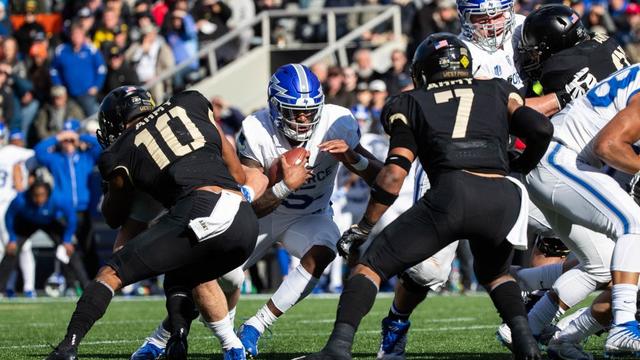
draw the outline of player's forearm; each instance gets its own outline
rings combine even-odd
[[[551,93],[540,97],[525,98],[525,105],[532,108],[546,116],[550,116],[556,114],[560,109],[559,104],[555,93]]]
[[[274,188],[268,188],[264,193],[264,194],[252,203],[252,207],[258,218],[266,216],[275,210],[281,204],[282,200],[275,195],[272,189]]]
[[[348,159],[342,163],[352,172],[358,175],[365,180],[366,183],[370,186],[373,184],[377,176],[384,165],[383,163],[361,146],[357,146],[356,150],[349,150],[354,153]]]
[[[242,167],[246,175],[246,181],[245,185],[250,187],[254,192],[254,201],[262,197],[266,190],[268,185],[268,178],[263,174],[261,170],[254,168],[248,167],[242,164]]]
[[[630,174],[634,174],[640,171],[640,158],[636,154],[630,144],[615,140],[607,141],[606,140],[597,144],[595,150],[597,156],[608,165],[616,169]]]
[[[403,169],[396,165],[390,164],[391,165],[384,166],[377,176],[374,184],[372,187],[372,194],[367,207],[364,217],[369,223],[373,224],[377,223],[384,213],[392,204],[398,196],[407,173]]]

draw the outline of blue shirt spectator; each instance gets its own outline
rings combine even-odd
[[[36,145],[34,149],[36,158],[39,163],[47,167],[53,176],[55,183],[55,193],[70,201],[76,211],[81,212],[88,210],[90,199],[89,180],[92,170],[100,155],[101,149],[95,137],[90,135],[78,135],[76,129],[79,125],[77,121],[66,121],[65,129],[56,136],[47,138]]]
[[[76,215],[74,210],[70,203],[63,198],[58,196],[49,196],[44,203],[38,203],[33,200],[30,192],[22,192],[11,203],[5,216],[5,221],[7,230],[9,237],[9,242],[16,242],[18,238],[16,231],[16,218],[20,221],[27,221],[33,225],[46,226],[58,222],[63,218],[65,222],[65,226],[62,234],[62,239],[64,243],[71,243],[76,227]]]
[[[87,40],[85,30],[76,23],[71,28],[71,43],[60,44],[56,49],[50,72],[52,79],[53,85],[64,85],[67,89],[69,94],[80,105],[87,116],[94,114],[98,111],[98,103],[96,99],[96,95],[103,85],[106,77],[106,66],[103,58],[100,52],[95,49]]]

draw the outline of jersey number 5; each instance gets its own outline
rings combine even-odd
[[[458,89],[450,90],[434,93],[435,101],[438,104],[449,102],[453,98],[459,98],[459,102],[452,134],[452,138],[465,138],[474,96],[473,90],[469,88],[460,88]]]
[[[176,157],[180,157],[200,148],[205,145],[205,138],[188,116],[184,108],[176,106],[160,116],[157,120],[155,126],[161,136],[163,141]],[[135,146],[143,145],[147,150],[160,169],[162,169],[170,164],[170,160],[160,147],[157,141],[148,129],[145,128],[135,136]],[[176,134],[168,122],[179,122],[185,127],[191,138],[190,140],[185,134]],[[181,136],[180,141],[177,136]]]

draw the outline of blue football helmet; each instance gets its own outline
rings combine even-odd
[[[276,126],[288,138],[298,142],[308,141],[312,134],[314,129],[320,120],[324,100],[324,96],[321,83],[308,67],[300,64],[288,64],[280,67],[271,77],[268,88],[268,98],[270,115]],[[296,119],[303,113],[309,121],[299,123]]]
[[[463,36],[468,40],[473,42],[486,51],[492,53],[501,48],[505,41],[510,40],[515,24],[514,0],[457,0],[458,13],[461,23]],[[495,23],[472,22],[471,17],[474,16],[486,16],[491,18],[495,18],[503,15],[503,21]]]

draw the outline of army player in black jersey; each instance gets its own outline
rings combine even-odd
[[[523,69],[532,85],[528,89],[537,95],[556,93],[561,110],[570,101],[583,95],[600,80],[630,64],[623,49],[615,40],[603,34],[589,33],[576,12],[569,7],[559,4],[542,6],[531,12],[525,19],[518,51],[522,59]]]
[[[519,224],[526,226],[526,204],[522,204],[524,189],[505,177],[511,169],[526,173],[535,166],[545,151],[553,133],[552,126],[546,117],[523,105],[524,101],[515,88],[502,79],[477,80],[472,78],[469,50],[455,35],[443,33],[431,35],[420,44],[413,59],[412,76],[416,89],[391,98],[383,110],[385,129],[391,137],[389,155],[372,188],[370,201],[363,219],[344,233],[338,244],[342,252],[350,252],[365,241],[370,230],[396,198],[413,161],[417,156],[428,174],[432,187],[413,207],[399,217],[376,237],[353,271],[340,298],[334,329],[325,347],[318,353],[308,355],[304,359],[351,359],[351,348],[356,330],[361,320],[372,307],[380,283],[431,256],[449,243],[462,238],[469,239],[475,259],[475,271],[479,281],[485,286],[501,316],[512,327],[516,359],[540,359],[540,353],[529,329],[519,287],[508,273],[513,248],[506,236]],[[510,134],[521,137],[527,145],[523,155],[509,165],[507,158],[507,145]]]
[[[173,359],[186,359],[186,349],[187,317],[193,313],[193,302],[185,297],[170,296],[173,292],[190,293],[191,289],[228,272],[241,265],[254,248],[258,232],[257,219],[250,205],[243,199],[238,187],[245,182],[246,176],[233,148],[215,124],[210,103],[199,92],[186,91],[173,96],[166,102],[155,108],[149,92],[139,87],[125,86],[110,91],[100,106],[98,138],[105,150],[99,161],[101,175],[108,185],[102,208],[107,223],[114,228],[122,225],[129,216],[134,189],[146,192],[170,210],[158,223],[134,238],[112,256],[80,298],[68,326],[66,336],[46,360],[77,360],[77,347],[90,328],[105,312],[115,291],[127,285],[147,278],[165,273],[165,293],[176,301],[167,303],[167,307],[175,307],[177,315],[169,319],[173,328],[174,347],[167,350],[167,357]]]

